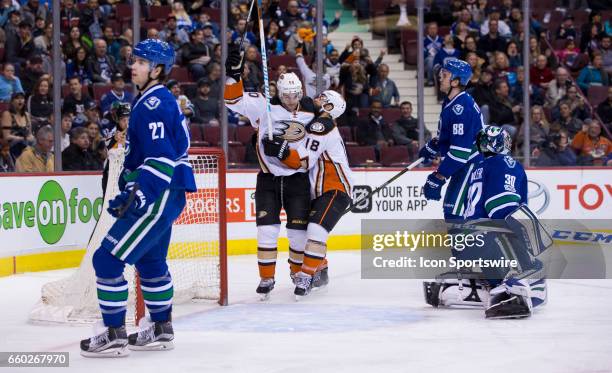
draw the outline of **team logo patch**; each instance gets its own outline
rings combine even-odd
[[[289,142],[296,142],[302,140],[305,136],[306,132],[305,131],[304,124],[298,121],[288,120],[284,120],[275,122],[274,135],[281,137]]]
[[[505,156],[504,159],[505,163],[507,164],[509,168],[514,168],[516,164],[516,162],[513,158],[509,156]]]
[[[463,106],[459,104],[455,104],[454,106],[453,104],[452,111],[457,115],[461,115],[463,113],[464,109],[464,107]]]
[[[258,218],[262,218],[266,216],[267,215],[267,211],[261,210],[263,211],[259,211],[258,216]]]
[[[322,123],[318,122],[313,122],[315,123],[310,124],[309,129],[311,132],[320,133],[324,132],[325,128],[325,127]]]
[[[153,110],[158,107],[161,101],[156,97],[151,97],[146,100],[145,100],[144,104],[149,110]]]

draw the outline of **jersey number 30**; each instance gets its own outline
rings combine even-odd
[[[149,122],[149,127],[152,133],[152,140],[160,139],[160,138],[164,139],[164,127],[163,122],[151,122],[150,124]]]

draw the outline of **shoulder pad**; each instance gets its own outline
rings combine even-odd
[[[312,98],[308,97],[309,96],[304,96],[300,101],[300,111],[315,113],[315,107]]]
[[[330,132],[334,129],[335,125],[333,119],[324,117],[320,117],[314,119],[306,125],[306,129],[307,133],[317,135],[324,135]]]

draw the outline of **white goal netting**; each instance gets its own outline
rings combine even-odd
[[[184,303],[196,299],[214,299],[224,304],[225,291],[222,283],[225,279],[224,242],[225,238],[221,227],[225,222],[221,215],[220,208],[225,208],[225,204],[220,202],[225,186],[220,171],[224,173],[222,153],[215,149],[197,149],[190,152],[190,162],[193,166],[198,192],[188,193],[186,207],[174,224],[168,256],[169,269],[173,278],[174,294],[174,304]],[[45,284],[41,290],[41,298],[30,314],[30,320],[34,322],[85,323],[94,322],[101,318],[97,300],[94,269],[91,262],[93,254],[99,247],[103,238],[116,219],[106,212],[108,201],[118,193],[118,180],[122,167],[124,156],[122,148],[109,150],[109,177],[101,215],[92,234],[84,257],[79,268],[72,276]],[[141,317],[143,310],[139,307],[137,316],[136,308],[139,292],[135,291],[135,276],[133,266],[126,265],[125,277],[130,285],[127,316],[128,322],[133,324],[135,317]]]

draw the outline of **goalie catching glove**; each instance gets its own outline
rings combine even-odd
[[[275,157],[282,161],[286,159],[289,155],[290,151],[289,147],[289,143],[283,138],[275,135],[271,141],[267,136],[262,141],[264,154],[268,156]]]

